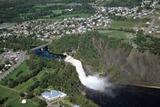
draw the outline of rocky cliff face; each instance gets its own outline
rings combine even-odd
[[[103,40],[102,39],[98,40],[93,38],[93,43],[97,50],[100,55],[100,60],[103,65],[106,75],[108,75],[110,78],[112,82],[124,84],[151,85],[160,86],[160,63],[160,56],[149,53],[141,53],[131,48],[132,49],[127,49],[122,47],[120,48],[109,48],[107,43]]]

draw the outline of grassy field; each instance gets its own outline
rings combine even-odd
[[[91,14],[82,13],[80,14],[74,14],[62,15],[55,17],[51,18],[53,17],[50,17],[52,14],[42,17],[41,19],[51,19],[57,21],[63,20],[64,18],[75,17],[80,17],[85,18],[91,16]]]
[[[4,87],[0,85],[0,98],[3,98],[8,97],[9,98],[5,103],[6,106],[15,107],[38,107],[38,104],[37,103],[30,100],[29,101],[28,99],[26,104],[21,104],[21,100],[22,100],[20,97],[18,92],[12,89]]]
[[[113,21],[111,27],[112,28],[118,29],[119,28],[132,28],[136,26],[137,24],[137,22],[136,21],[132,21],[129,20],[125,21]]]
[[[45,72],[50,73],[54,72],[54,69],[51,69],[47,68],[49,69],[46,68],[43,70],[37,75],[33,78],[32,78],[25,82],[21,84],[20,84],[16,87],[14,88],[17,90],[22,91],[20,92],[25,92],[29,86],[33,85],[35,79],[41,80],[41,79],[43,76]]]
[[[116,29],[124,28],[127,29],[131,29],[135,27],[142,26],[144,26],[146,22],[150,20],[151,19],[139,19],[135,20],[128,19],[124,20],[116,20],[112,21],[111,28]]]
[[[99,34],[100,33],[104,35],[106,35],[110,37],[114,37],[120,39],[126,39],[127,37],[127,35],[132,34],[127,32],[115,30],[99,30]]]
[[[19,67],[14,70],[16,71],[11,72],[5,79],[5,80],[12,79],[14,80],[19,77],[23,75],[25,75],[29,73],[30,71],[27,65],[26,66],[26,62],[23,62]]]

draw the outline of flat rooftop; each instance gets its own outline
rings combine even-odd
[[[56,100],[58,98],[62,98],[66,96],[66,94],[60,91],[55,90],[52,90],[44,92],[40,95],[44,98],[44,99],[49,101]]]

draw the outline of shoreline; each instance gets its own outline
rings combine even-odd
[[[145,88],[158,89],[160,89],[160,86],[148,85],[135,84],[131,84],[133,85],[127,85],[129,86],[133,86]]]
[[[121,83],[117,83],[113,85],[121,85],[135,87],[145,88],[152,89],[160,89],[160,86],[152,85],[150,85],[148,84],[149,85],[145,84],[147,85],[143,84],[137,84],[139,83],[135,84],[137,83],[133,84],[135,83],[129,84]]]

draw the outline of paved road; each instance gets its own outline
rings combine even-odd
[[[156,23],[157,14],[155,14],[152,16],[152,20],[151,23],[147,29],[146,30],[144,34],[145,34],[145,35],[149,33],[150,30],[151,32],[152,28],[152,26],[153,28],[155,23]],[[155,11],[155,9],[153,9],[151,13],[154,13]]]
[[[150,25],[145,32],[145,35],[149,33],[150,30],[151,32],[153,25],[154,27],[154,25],[156,21],[156,17],[153,17]]]

